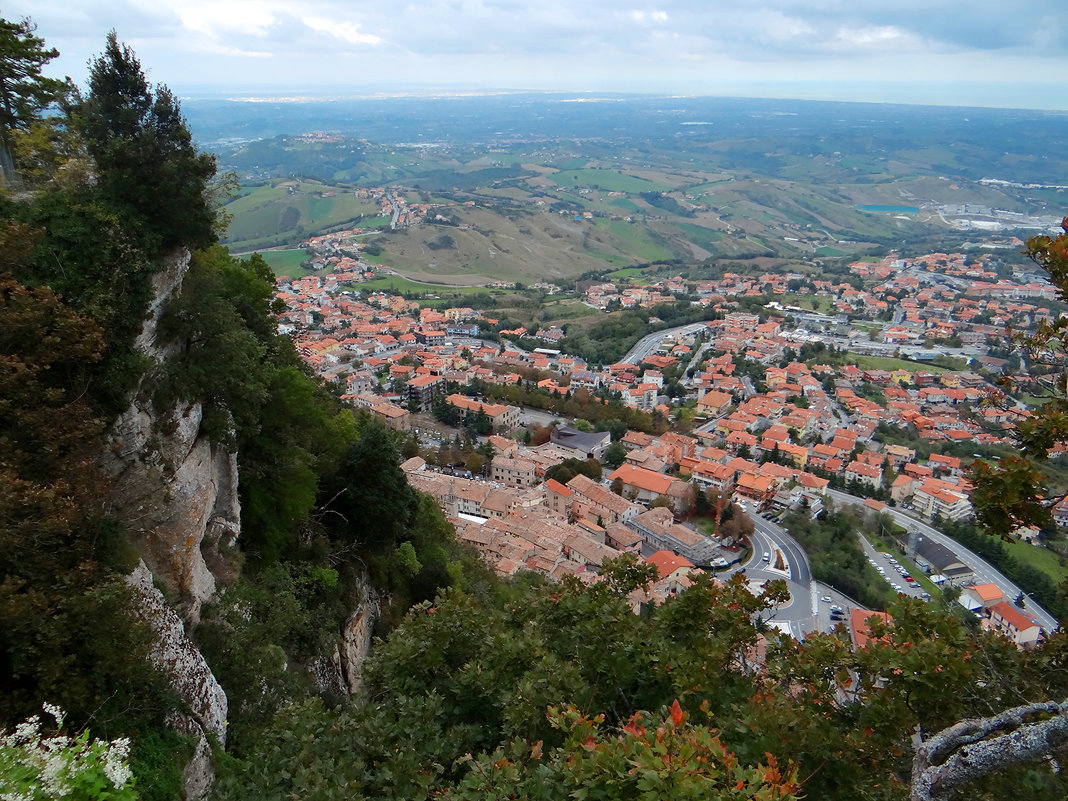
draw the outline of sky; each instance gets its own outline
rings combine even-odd
[[[168,84],[179,95],[309,96],[519,90],[544,90],[780,97],[1068,110],[1068,0],[666,0],[649,4],[630,0],[420,0],[371,3],[366,0],[15,0],[2,9],[4,19],[32,18],[47,44],[61,51],[47,72],[84,84],[90,58],[101,51],[110,28],[136,51],[151,82]]]

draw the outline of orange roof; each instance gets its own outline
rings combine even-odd
[[[994,583],[984,583],[986,584],[974,585],[967,588],[972,591],[983,601],[991,601],[1005,597],[999,588]]]
[[[609,476],[609,480],[620,478],[623,484],[637,487],[641,489],[663,495],[667,493],[672,481],[672,477],[628,464],[624,464]]]
[[[689,568],[693,568],[694,564],[684,557],[677,555],[671,551],[665,550],[660,550],[646,558],[646,562],[655,566],[661,579],[670,575],[678,569],[684,567]]]
[[[550,491],[564,497],[569,497],[574,494],[574,491],[554,479],[549,479],[546,483],[546,488]]]
[[[887,613],[856,608],[851,610],[851,627],[854,641],[856,648],[865,648],[871,639],[868,620],[874,617],[883,621],[889,625],[893,623],[893,618]]]

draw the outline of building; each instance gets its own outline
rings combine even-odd
[[[571,492],[570,500],[573,517],[585,517],[575,511],[579,506],[586,507],[595,517],[600,516],[605,523],[625,523],[638,515],[642,508],[593,481],[584,475],[580,474],[573,477],[568,483],[565,488]]]
[[[436,395],[445,391],[445,381],[443,377],[430,374],[423,374],[415,377],[408,381],[405,389],[408,403],[420,411],[424,411],[430,408]]]
[[[535,468],[535,463],[527,459],[496,456],[492,462],[492,479],[512,486],[530,486],[536,483]]]
[[[508,431],[518,425],[520,412],[517,407],[501,404],[487,403],[458,394],[451,394],[446,399],[446,403],[456,409],[459,414],[459,421],[461,425],[467,420],[468,415],[475,414],[480,410],[487,415],[495,432]]]
[[[970,500],[966,494],[948,483],[936,480],[929,480],[924,482],[914,492],[912,498],[912,505],[917,512],[929,518],[939,517],[946,520],[958,521],[966,519],[972,516],[973,510]]]
[[[624,496],[647,504],[661,497],[667,497],[672,503],[672,509],[676,515],[685,513],[693,495],[692,485],[666,475],[624,463],[608,477],[610,481],[621,480]]]
[[[1038,623],[1021,610],[1003,601],[994,605],[990,609],[990,621],[993,628],[1010,639],[1021,649],[1033,647],[1041,639],[1042,630]]]
[[[593,458],[599,461],[603,459],[604,454],[610,443],[610,432],[585,432],[565,426],[553,427],[550,437],[551,443],[568,452],[572,457],[583,460]]]
[[[949,549],[915,532],[911,532],[909,538],[909,552],[916,564],[937,583],[948,581],[955,584],[960,584],[972,578],[974,570],[965,564]]]

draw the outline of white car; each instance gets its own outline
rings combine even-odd
[[[824,596],[819,600],[822,602],[827,603],[831,603],[833,599],[829,596]]]

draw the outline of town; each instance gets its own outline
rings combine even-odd
[[[950,587],[960,602],[1024,647],[1056,627],[1055,619],[1033,602],[1022,609],[1024,591],[938,530],[973,517],[967,469],[974,460],[1013,446],[1012,428],[1029,414],[1022,383],[1006,388],[1005,375],[1021,371],[1004,346],[1007,327],[1024,332],[1055,318],[1056,290],[1037,274],[1001,268],[989,254],[938,253],[855,262],[836,280],[795,272],[699,279],[653,273],[641,280],[588,279],[575,282],[575,297],[600,313],[684,304],[705,319],[647,334],[618,363],[598,364],[559,349],[567,325],[505,328],[501,319],[462,303],[423,302],[380,291],[360,292],[360,284],[390,269],[362,259],[358,231],[343,231],[307,241],[316,271],[297,279],[279,278],[280,330],[292,336],[305,363],[354,405],[411,438],[404,470],[413,486],[433,496],[465,540],[502,576],[525,570],[595,582],[603,561],[628,552],[657,566],[659,582],[631,599],[635,609],[688,587],[692,571],[744,572],[755,588],[768,579],[787,580],[792,599],[779,610],[776,625],[796,637],[844,622],[863,633],[864,612],[855,599],[813,580],[807,557],[784,528],[787,514],[818,516],[825,505],[858,504],[870,517],[898,527],[899,559],[864,542],[870,567],[894,592],[925,598]],[[378,197],[392,225],[418,214],[395,192]],[[1054,509],[1058,524],[1068,525],[1068,502]],[[541,287],[551,297],[564,291],[554,283]],[[1018,536],[1035,541],[1040,532],[1025,529]]]

